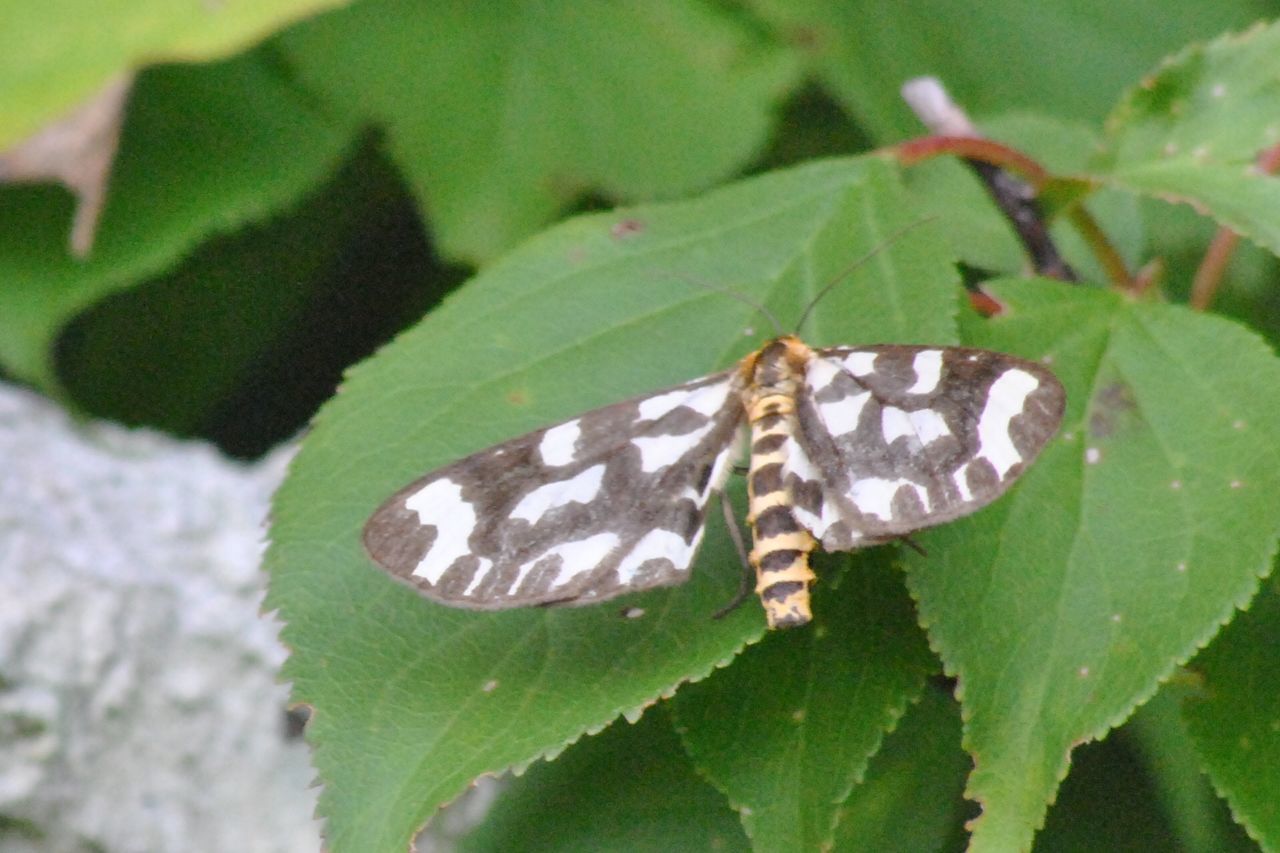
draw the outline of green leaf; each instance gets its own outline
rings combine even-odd
[[[283,40],[303,78],[340,109],[385,125],[393,154],[416,189],[445,255],[486,261],[554,218],[567,204],[590,191],[633,200],[667,197],[704,188],[742,168],[766,143],[773,108],[796,74],[790,55],[712,4],[683,0],[583,5],[563,2],[421,3],[410,0],[369,0],[291,30]]]
[[[1232,820],[1224,802],[1212,790],[1181,719],[1180,708],[1190,680],[1177,673],[1125,724],[1100,742],[1086,744],[1073,752],[1071,773],[1064,782],[1034,848],[1039,853],[1099,850],[1117,851],[1183,850],[1189,853],[1245,853],[1258,849]]]
[[[1252,852],[1257,849],[1240,826],[1233,821],[1224,801],[1216,794],[1203,770],[1203,764],[1188,733],[1181,711],[1184,700],[1193,688],[1185,671],[1179,671],[1156,692],[1116,734],[1135,744],[1151,781],[1158,791],[1157,799],[1185,849],[1223,853],[1235,850]]]
[[[888,567],[888,548],[858,560],[835,588],[824,582],[815,590],[814,621],[811,629],[774,634],[742,655],[733,665],[680,692],[675,701],[676,721],[686,748],[701,772],[726,794],[739,813],[755,850],[815,850],[830,847],[839,811],[866,770],[868,758],[878,749],[885,732],[894,727],[909,703],[919,698],[927,674],[937,666],[918,627],[899,574]]]
[[[1016,110],[1050,110],[1060,119],[1097,121],[1111,105],[1114,94],[1165,55],[1194,38],[1250,23],[1263,13],[1252,0],[1217,2],[1140,0],[1118,3],[1099,0],[1030,4],[1010,0],[976,3],[959,0],[892,4],[863,0],[751,0],[749,5],[806,57],[823,84],[883,143],[921,135],[925,132],[899,97],[899,86],[911,77],[930,73],[942,79],[959,103],[975,117]]]
[[[1280,724],[1277,716],[1280,699],[1280,582],[1274,576],[1245,613],[1239,615],[1215,642],[1192,662],[1192,667],[1203,675],[1204,685],[1200,695],[1187,701],[1184,712],[1188,730],[1216,788],[1228,801],[1235,817],[1265,849],[1280,849]]]
[[[90,257],[83,262],[70,257],[65,248],[70,219],[69,195],[57,187],[0,187],[0,363],[13,375],[51,392],[58,389],[51,358],[55,336],[73,316],[107,295],[163,272],[200,241],[276,212],[325,179],[352,138],[350,129],[329,121],[292,91],[259,57],[251,55],[218,65],[162,68],[142,76],[136,86],[98,237]]]
[[[930,558],[909,557],[908,580],[936,651],[959,680],[966,713],[966,746],[976,760],[968,791],[984,808],[974,827],[974,850],[1026,849],[1067,766],[1070,748],[1117,725],[1252,596],[1276,546],[1280,507],[1273,498],[1280,486],[1280,365],[1258,338],[1231,322],[1164,305],[1136,304],[1100,291],[1024,282],[995,290],[1011,311],[996,322],[967,321],[965,341],[978,346],[1049,358],[1068,392],[1068,410],[1059,440],[1050,445],[1013,494],[974,516],[922,536]]]
[[[273,504],[270,605],[284,617],[296,698],[317,708],[311,729],[332,850],[399,850],[430,815],[480,774],[530,762],[708,672],[764,633],[759,607],[743,607],[721,621],[710,618],[737,590],[741,569],[720,525],[714,522],[689,584],[596,607],[473,613],[430,604],[376,571],[360,549],[360,528],[376,506],[405,481],[471,451],[599,405],[728,366],[760,341],[760,318],[753,309],[701,285],[733,288],[792,323],[815,292],[872,247],[881,249],[824,299],[807,329],[813,343],[946,340],[954,335],[955,275],[927,225],[885,241],[917,218],[887,163],[872,159],[819,163],[741,183],[690,202],[580,218],[546,233],[465,286],[421,324],[352,373],[342,392],[323,409]],[[622,618],[626,606],[643,608],[641,619]]]
[[[343,0],[220,0],[208,3],[174,3],[167,0],[121,0],[87,3],[64,0],[40,3],[6,2],[0,32],[0,151],[78,105],[116,75],[146,64],[167,61],[200,61],[225,56],[242,49],[283,24],[321,9],[339,5]]]
[[[1130,91],[1108,120],[1108,142],[1098,166],[1109,183],[1163,199],[1188,203],[1275,253],[1280,253],[1280,179],[1260,172],[1252,166],[1259,151],[1280,143],[1280,24],[1255,27],[1244,34],[1222,37],[1206,45],[1192,47],[1169,60]]]
[[[882,748],[870,759],[865,778],[840,809],[834,847],[836,851],[875,851],[885,853],[951,849],[964,815],[962,793],[971,761],[961,748],[961,724],[958,704],[937,687],[926,688],[918,705],[909,708],[897,728],[886,736]]]
[[[531,767],[524,775],[510,781],[481,825],[457,844],[461,853],[500,851],[669,851],[674,849],[730,851],[751,849],[734,814],[721,795],[696,775],[671,728],[666,714],[660,709],[651,709],[634,725],[617,722],[598,735],[586,739],[556,760]]]

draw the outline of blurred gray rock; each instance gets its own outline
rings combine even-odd
[[[251,467],[228,461],[206,445],[108,425],[77,425],[53,404],[29,393],[0,384],[0,851],[317,851],[320,845],[312,771],[303,739],[285,735],[286,687],[275,681],[284,653],[276,638],[277,626],[259,613],[265,578],[259,568],[269,496],[284,473],[283,453]]]

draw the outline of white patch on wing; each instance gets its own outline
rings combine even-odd
[[[487,575],[492,566],[492,562],[486,559],[481,560],[482,565],[473,575],[471,580],[461,594],[464,597],[471,596],[481,582]]]
[[[916,438],[916,432],[908,413],[900,408],[885,405],[882,409],[882,432],[886,445],[891,445],[898,437]]]
[[[550,466],[560,466],[569,464],[574,461],[576,443],[581,433],[579,421],[573,420],[547,430],[540,443],[538,449],[544,463]]]
[[[710,384],[690,389],[686,386],[641,400],[638,405],[638,419],[652,421],[657,420],[682,406],[709,417],[725,406],[731,382],[730,377],[726,376]]]
[[[849,496],[853,503],[862,513],[875,516],[885,521],[893,521],[892,504],[893,498],[901,487],[906,486],[912,488],[916,493],[925,512],[929,512],[930,505],[927,490],[919,484],[903,478],[892,480],[880,478],[864,478],[855,481],[852,485]]]
[[[967,482],[967,474],[968,464],[965,464],[953,473],[953,480],[963,501],[967,502],[971,500],[973,496]]]
[[[640,420],[656,420],[667,414],[684,403],[690,395],[688,391],[681,388],[641,400],[638,406],[638,412]]]
[[[821,515],[816,515],[797,503],[793,504],[793,513],[797,521],[820,540],[830,526],[840,520],[836,503],[828,497],[825,478],[802,447],[793,437],[789,437],[783,448],[785,455],[782,472],[784,484],[790,475],[794,475],[803,481],[816,482],[822,485],[822,499]]]
[[[710,417],[718,412],[725,406],[731,385],[731,377],[726,376],[719,381],[696,389],[685,402],[684,405],[705,416]]]
[[[944,418],[937,411],[930,409],[921,409],[909,413],[911,424],[922,444],[927,445],[936,440],[952,434]]]
[[[841,398],[833,401],[815,402],[827,431],[833,436],[840,436],[854,431],[858,426],[862,410],[871,397],[870,392],[863,392],[858,394]]]
[[[875,352],[856,351],[845,357],[844,363],[849,372],[856,376],[867,376],[875,371],[874,363],[877,356]]]
[[[820,357],[811,360],[806,368],[805,379],[812,392],[817,392],[829,386],[842,371],[831,359]]]
[[[916,382],[905,392],[911,394],[925,394],[932,393],[937,387],[941,377],[942,359],[942,352],[938,350],[926,350],[916,353],[913,362],[913,368],[916,375]]]
[[[699,444],[715,426],[715,417],[730,403],[729,394],[732,384],[732,376],[724,376],[711,383],[691,390],[686,387],[641,400],[637,406],[640,421],[656,421],[679,408],[686,408],[706,418],[707,422],[697,429],[680,435],[662,434],[636,435],[631,437],[631,442],[640,450],[642,470],[646,473],[653,473],[677,461]]]
[[[687,543],[681,535],[673,531],[660,528],[655,528],[646,533],[632,548],[616,568],[620,585],[630,584],[643,564],[652,559],[669,559],[677,570],[687,570],[700,537],[695,537],[694,543]]]
[[[474,506],[462,498],[462,487],[446,477],[433,481],[405,499],[406,508],[417,513],[421,525],[436,527],[436,538],[412,573],[423,578],[435,585],[451,565],[459,558],[471,553],[468,540],[475,526],[477,517]],[[489,561],[481,559],[481,571],[486,571]]]
[[[582,540],[560,543],[521,565],[507,593],[512,594],[518,589],[532,569],[542,561],[553,556],[559,556],[561,561],[556,578],[551,583],[552,588],[561,586],[577,575],[592,571],[620,544],[619,535],[612,533],[599,533]]]
[[[822,534],[826,532],[828,525],[824,525],[822,519],[800,506],[793,506],[792,509],[793,516],[800,525],[811,533],[816,538],[821,539]]]
[[[585,504],[595,499],[600,490],[605,470],[605,464],[599,464],[586,469],[569,479],[550,482],[538,487],[524,496],[510,513],[510,517],[525,520],[534,524],[549,510],[575,502]]]
[[[1011,440],[1009,429],[1012,418],[1022,412],[1028,395],[1040,385],[1039,380],[1031,374],[1019,369],[1009,369],[992,383],[978,426],[979,448],[976,456],[984,458],[992,465],[1002,480],[1013,466],[1024,461]]]
[[[633,436],[631,441],[641,452],[641,469],[646,473],[653,473],[677,461],[694,448],[714,428],[714,422],[710,420],[700,428],[682,435]]]
[[[731,441],[716,457],[711,474],[701,495],[694,501],[700,504],[704,503],[709,494],[722,491],[731,471],[731,462],[742,457],[742,450],[745,438],[745,431],[739,428]]]

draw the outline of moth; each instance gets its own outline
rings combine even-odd
[[[450,606],[491,610],[547,604],[583,605],[685,581],[704,535],[708,502],[721,491],[741,454],[743,433],[749,432],[748,515],[753,542],[748,558],[770,628],[795,627],[810,622],[811,551],[844,551],[887,542],[973,512],[999,497],[1043,449],[1060,425],[1065,403],[1064,389],[1047,367],[998,352],[955,347],[895,345],[811,348],[794,335],[780,335],[745,357],[732,369],[591,411],[467,456],[414,481],[385,501],[364,526],[363,542],[375,563],[428,598]]]

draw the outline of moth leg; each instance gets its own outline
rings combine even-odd
[[[731,601],[713,614],[712,619],[721,619],[736,609],[746,600],[755,594],[755,572],[750,563],[744,540],[727,493],[721,491],[719,498],[728,531],[740,558],[743,571],[741,586]]]
[[[923,557],[928,557],[928,552],[908,535],[902,535],[897,537],[899,541],[909,547]]]

